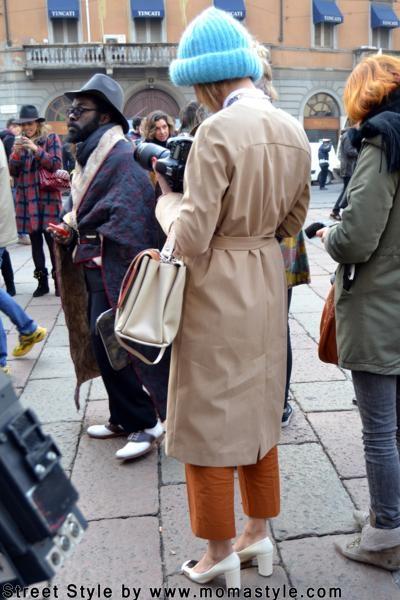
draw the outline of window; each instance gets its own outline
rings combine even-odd
[[[323,22],[314,24],[314,43],[315,47],[326,48],[334,48],[334,27],[336,26],[331,23]]]
[[[72,43],[77,43],[79,40],[78,24],[78,20],[74,19],[53,19],[52,22],[53,44]]]
[[[71,101],[65,96],[59,96],[52,101],[49,105],[45,113],[46,121],[57,122],[55,121],[65,122],[67,117],[67,112],[71,105]]]
[[[380,27],[382,28],[376,28],[372,30],[372,45],[378,48],[389,49],[391,45],[391,29]]]
[[[160,19],[149,18],[147,19],[134,19],[134,35],[136,43],[155,43],[162,42],[164,37],[163,32],[163,21]]]
[[[325,93],[321,92],[321,93],[316,94],[309,99],[306,105],[304,112],[304,118],[327,117],[339,117],[340,113],[339,107],[335,99],[331,96]]]

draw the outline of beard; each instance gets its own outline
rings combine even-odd
[[[100,115],[95,115],[92,120],[82,127],[81,127],[75,122],[68,122],[68,133],[65,139],[66,142],[76,144],[85,141],[93,132],[97,130],[100,125]]]

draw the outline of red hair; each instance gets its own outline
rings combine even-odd
[[[400,59],[393,56],[383,54],[370,56],[362,60],[355,68],[349,77],[346,84],[344,92],[344,103],[347,114],[350,120],[354,123],[364,121],[370,112],[382,103],[387,96],[400,85]]]

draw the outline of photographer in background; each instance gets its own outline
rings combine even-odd
[[[159,110],[157,110],[150,113],[143,121],[141,127],[142,136],[145,142],[152,142],[164,147],[166,147],[166,144],[169,138],[174,136],[175,132],[174,120],[167,114]]]

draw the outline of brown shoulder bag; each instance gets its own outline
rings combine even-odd
[[[333,364],[338,365],[338,357],[336,335],[335,305],[334,300],[334,285],[332,285],[327,296],[321,317],[320,326],[320,338],[318,346],[318,354],[321,361]]]

